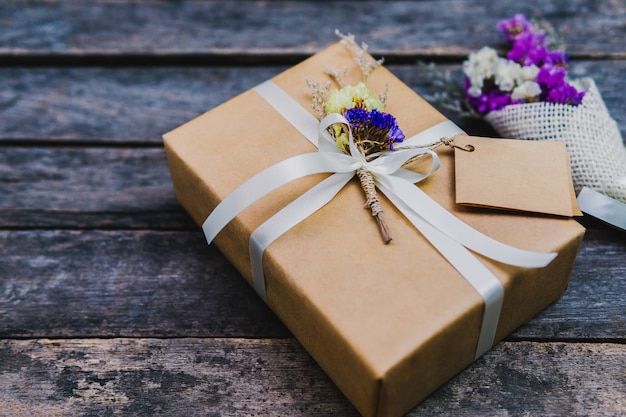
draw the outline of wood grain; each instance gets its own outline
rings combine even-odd
[[[571,56],[624,58],[623,44],[626,7],[623,2],[572,0],[565,2],[554,0],[537,0],[521,2],[512,0],[494,2],[486,0],[468,2],[460,0],[428,1],[357,1],[322,2],[286,1],[197,1],[163,2],[143,1],[113,2],[101,0],[87,3],[55,1],[16,1],[0,6],[0,55],[5,63],[38,62],[53,58],[58,62],[85,62],[107,56],[110,62],[154,62],[185,58],[192,61],[204,58],[205,62],[216,63],[265,60],[269,57],[283,60],[313,53],[334,39],[334,29],[355,34],[372,45],[372,49],[393,58],[422,56],[458,58],[477,48],[501,41],[495,27],[497,22],[519,11],[530,17],[545,18],[567,39]]]
[[[626,342],[626,309],[624,305],[624,295],[626,291],[626,240],[623,232],[607,230],[588,229],[585,236],[575,264],[568,288],[560,300],[539,314],[536,318],[513,333],[509,340],[538,339],[543,338],[551,340],[612,340],[622,343]]]
[[[271,65],[260,67],[142,67],[105,68],[95,67],[44,68],[0,68],[0,84],[4,85],[0,98],[0,110],[3,115],[3,122],[0,126],[0,143],[56,143],[146,144],[161,146],[163,134],[172,129],[283,71],[286,67]],[[595,79],[611,114],[617,121],[622,133],[626,134],[626,105],[621,92],[626,90],[626,60],[580,61],[571,64],[571,75],[576,78],[590,76]],[[435,92],[426,70],[416,62],[412,65],[392,65],[387,67],[419,94],[431,95]],[[474,121],[458,120],[454,114],[446,114],[472,134],[485,133]],[[446,65],[440,69],[451,71],[461,86],[462,78],[458,65]]]
[[[0,333],[1,338],[64,337],[287,337],[289,333],[224,257],[213,247],[208,247],[201,232],[107,231],[84,231],[44,230],[40,231],[0,231],[0,251],[3,255],[0,271],[1,282],[0,311],[3,317]]]
[[[176,201],[163,148],[123,148],[37,147],[0,147],[0,193],[3,197],[0,201],[0,226],[14,228],[50,227],[77,228],[153,228],[199,230]]]
[[[56,340],[0,341],[0,359],[3,364],[0,375],[4,382],[0,388],[0,415],[19,417],[28,415],[89,416],[116,415],[150,416],[295,415],[335,415],[358,416],[356,412],[297,342],[292,339],[281,340],[229,339],[92,339],[88,340]]]
[[[625,368],[626,350],[622,344],[590,343],[501,343],[415,409],[407,415],[412,417],[441,415],[450,416],[611,416],[623,415],[626,411],[625,384]],[[600,380],[597,375],[604,375]]]
[[[15,417],[36,415],[93,416],[124,414],[138,416],[200,415],[205,416],[237,415],[298,416],[359,415],[296,341],[292,339],[158,339],[50,340],[0,340],[1,377],[4,382],[0,388],[0,415]],[[532,343],[522,342],[500,344],[410,412],[407,416],[529,416],[594,416],[617,415],[626,412],[626,381],[623,367],[626,354],[623,345],[603,344]],[[602,385],[596,384],[598,374],[603,374]]]

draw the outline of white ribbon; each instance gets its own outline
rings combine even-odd
[[[604,194],[587,187],[583,187],[577,197],[577,200],[581,211],[598,219],[610,225],[626,231],[626,204],[610,197]],[[626,187],[626,176],[621,179]]]
[[[486,302],[475,357],[479,357],[493,345],[503,299],[503,288],[497,277],[476,258],[468,249],[500,262],[516,266],[533,268],[544,267],[556,257],[555,253],[532,252],[508,246],[489,237],[463,223],[414,185],[436,171],[440,165],[437,153],[425,148],[401,148],[368,162],[359,151],[349,133],[349,156],[336,147],[326,128],[337,123],[350,124],[342,115],[334,114],[328,116],[318,123],[315,118],[272,82],[268,81],[256,87],[256,91],[318,148],[318,152],[298,155],[273,165],[251,178],[226,197],[205,220],[203,229],[209,244],[221,230],[244,209],[272,191],[298,178],[319,173],[334,173],[281,210],[256,229],[250,236],[250,255],[254,287],[261,298],[267,302],[262,260],[265,249],[276,239],[329,202],[362,167],[373,175],[376,185],[388,198],[474,288]],[[445,136],[451,136],[463,132],[451,122],[445,121],[405,141],[411,145],[427,139],[431,142]],[[427,154],[433,158],[429,172],[422,174],[404,169],[402,165],[412,157]],[[313,126],[317,132],[317,138],[313,137]]]

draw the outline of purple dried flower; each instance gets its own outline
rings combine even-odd
[[[584,92],[580,92],[574,87],[566,83],[562,83],[557,86],[549,91],[545,99],[546,102],[551,103],[568,104],[576,106],[580,104],[584,96]]]
[[[552,51],[548,51],[544,60],[543,64],[545,65],[560,66],[566,68],[569,66],[569,60],[566,55],[565,51],[559,50]]]
[[[564,83],[567,73],[566,69],[562,67],[558,66],[553,66],[545,65],[541,67],[537,75],[537,82],[543,89],[548,90],[556,87]]]
[[[500,110],[510,104],[515,104],[515,102],[511,100],[511,95],[503,92],[497,89],[493,89],[484,93],[477,97],[468,96],[468,102],[479,114],[486,114],[492,111]]]
[[[544,61],[548,53],[545,43],[545,35],[541,34],[536,34],[530,31],[523,33],[516,37],[510,50],[507,55],[507,59],[520,63],[522,65],[541,65]]]
[[[537,81],[542,91],[542,101],[553,103],[569,104],[575,106],[579,104],[584,96],[585,92],[580,92],[574,87],[568,83],[566,79],[567,75],[567,70],[561,66],[556,66],[544,65],[540,70],[537,76]]]
[[[503,33],[507,40],[513,40],[522,33],[532,30],[532,25],[526,18],[523,14],[516,14],[513,18],[500,21],[497,25],[497,29]]]

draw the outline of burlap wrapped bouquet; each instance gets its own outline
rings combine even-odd
[[[499,57],[494,49],[486,47],[469,55],[463,66],[465,77],[464,93],[466,101],[470,108],[486,120],[504,137],[531,140],[564,141],[571,158],[572,176],[576,193],[586,186],[626,203],[626,149],[616,122],[610,115],[594,82],[590,77],[572,81],[567,79],[568,62],[563,49],[555,49],[550,30],[530,22],[522,15],[517,15],[511,19],[500,22],[498,28],[512,44],[506,58]]]

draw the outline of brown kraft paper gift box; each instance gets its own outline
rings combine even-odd
[[[401,416],[473,361],[484,308],[483,299],[473,288],[399,212],[388,200],[381,196],[385,219],[394,239],[385,246],[370,212],[363,208],[365,196],[354,178],[331,202],[270,244],[263,258],[268,304],[363,416]],[[318,150],[254,90],[247,91],[163,136],[177,198],[199,226],[226,196],[260,171],[293,156]],[[454,152],[449,149],[440,149],[441,168],[419,185],[429,196],[472,227],[501,242],[527,250],[559,253],[556,259],[543,269],[513,267],[476,255],[495,275],[504,287],[503,305],[495,338],[497,342],[560,297],[565,290],[584,231],[573,219],[458,206],[454,202]],[[213,241],[250,284],[249,236],[255,229],[282,208],[329,175],[319,174],[296,180],[267,195],[243,211],[221,231]],[[384,68],[379,68],[370,75],[367,84],[375,92],[390,88],[386,111],[394,115],[407,138],[447,119]],[[311,109],[311,90],[305,80],[324,82],[329,78],[324,72],[325,65],[350,68],[351,82],[359,81],[360,73],[350,52],[336,43],[271,80],[306,109]]]

